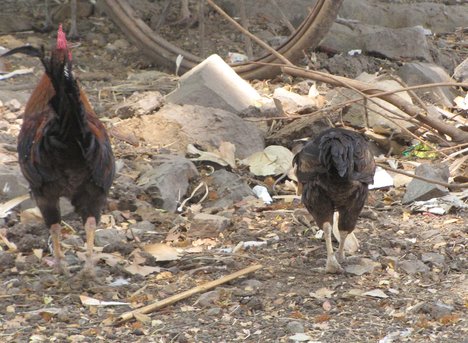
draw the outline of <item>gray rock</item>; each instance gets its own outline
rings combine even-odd
[[[32,30],[32,22],[30,18],[24,17],[17,14],[13,15],[12,14],[8,14],[2,13],[4,14],[0,14],[0,32],[1,34],[17,32],[28,31]]]
[[[400,126],[409,129],[415,125],[409,122],[410,117],[393,105],[381,99],[374,99],[377,103],[384,107],[381,107],[374,103],[366,103],[371,110],[366,111],[364,107],[358,104],[351,105],[343,117],[344,120],[348,122],[353,126],[362,127],[371,127],[377,132],[393,132],[399,134],[403,132]],[[388,80],[384,77],[377,77],[364,72],[356,80],[368,83],[376,87],[385,91],[389,91],[402,88],[400,84],[393,80]],[[355,91],[347,89],[338,89],[327,94],[327,99],[330,99],[332,105],[343,102],[348,99],[356,97]],[[397,94],[408,102],[412,102],[410,96],[405,91]],[[396,119],[390,120],[386,117],[395,118],[394,114],[384,108],[399,114],[403,119]]]
[[[414,62],[410,63],[407,63],[398,69],[397,73],[405,83],[411,86],[431,83],[448,82],[453,82],[453,79],[449,76],[445,70],[435,64],[419,62]],[[444,106],[453,106],[453,99],[458,95],[454,89],[447,87],[434,87],[415,91],[422,99]]]
[[[426,303],[421,306],[420,311],[421,312],[429,314],[433,319],[437,320],[441,319],[441,318],[449,315],[454,311],[454,307],[453,306],[444,304],[440,302],[436,302],[430,304]]]
[[[358,0],[345,0],[342,5],[339,12],[339,16],[343,18],[352,19],[372,25],[379,25],[387,27],[396,28],[409,27],[418,25],[422,25],[436,33],[444,33],[453,31],[458,27],[464,27],[468,21],[468,11],[466,11],[466,5],[447,6],[443,3],[429,2],[418,2],[416,6],[414,3],[406,2],[396,3],[392,1]]]
[[[134,237],[139,237],[137,238],[142,239],[144,235],[148,232],[154,231],[155,227],[156,226],[152,223],[148,221],[144,220],[145,221],[138,222],[135,224],[130,226],[131,230],[127,230],[126,237],[129,239],[134,239]]]
[[[297,321],[292,321],[287,324],[287,330],[292,334],[300,333],[304,333],[304,326],[301,322]]]
[[[231,220],[227,218],[222,216],[209,214],[205,213],[199,213],[194,216],[191,225],[191,230],[198,230],[202,231],[203,230],[210,229],[216,232],[220,232],[227,228],[231,224]]]
[[[194,164],[189,160],[183,157],[175,155],[159,155],[153,164],[153,168],[141,174],[137,180],[137,186],[150,196],[154,206],[173,212],[177,209],[178,203],[188,190],[190,180],[199,174]]]
[[[275,89],[273,96],[274,100],[279,112],[283,114],[287,112],[295,112],[300,111],[306,109],[312,109],[316,107],[316,102],[313,98],[303,95],[298,94],[287,90],[281,87]]]
[[[454,71],[453,78],[460,82],[464,82],[462,83],[468,82],[468,58],[466,58],[463,62],[456,67]]]
[[[430,54],[429,47],[425,34],[419,27],[409,27],[407,28],[396,29],[382,28],[375,32],[363,35],[361,37],[363,44],[363,50],[369,54],[375,54],[379,56],[383,56],[390,59],[397,60],[405,59],[431,61],[433,60]]]
[[[429,272],[430,268],[422,262],[418,260],[403,260],[405,261],[401,261],[397,266],[408,274],[425,273]]]
[[[160,92],[156,91],[150,91],[152,92],[134,93],[127,99],[122,103],[120,103],[112,108],[109,112],[112,117],[117,116],[123,119],[129,118],[134,116],[138,116],[150,114],[154,111],[158,110],[162,106],[164,101],[163,97]]]
[[[215,190],[217,194],[217,199],[205,203],[205,207],[226,208],[248,196],[254,196],[252,191],[242,178],[237,175],[222,169],[214,172],[208,181],[210,188]]]
[[[437,253],[423,253],[421,256],[421,260],[425,263],[429,262],[440,266],[444,264],[445,260],[445,256]]]
[[[261,281],[254,279],[249,279],[244,281],[243,280],[242,284],[244,287],[244,289],[252,289],[257,290],[261,288],[263,284]]]
[[[426,182],[418,179],[413,179],[407,186],[405,194],[402,201],[403,204],[407,204],[416,201],[428,200],[434,198],[441,197],[449,193],[449,190],[445,187]],[[449,169],[447,165],[439,163],[431,163],[429,164],[422,164],[416,168],[415,173],[416,175],[445,182],[447,182],[450,175]]]
[[[232,68],[216,54],[209,57],[181,77],[179,81],[180,86],[166,97],[167,101],[177,104],[188,104],[223,109],[231,112],[238,113],[244,110],[250,106],[254,106],[261,97],[255,89],[238,75],[235,72]]]
[[[0,165],[0,200],[1,202],[9,200],[21,195],[28,194],[29,192],[29,184],[23,176],[18,166],[14,166]],[[23,209],[31,208],[35,206],[34,202],[31,200],[26,200],[19,206]]]
[[[97,229],[95,235],[95,245],[99,247],[103,247],[107,245],[111,245],[121,243],[122,241],[126,241],[126,239],[125,235],[122,231],[115,229]]]
[[[432,61],[430,50],[425,34],[421,27],[390,28],[386,27],[369,25],[362,23],[354,23],[350,25],[344,25],[341,23],[334,23],[331,28],[330,32],[321,43],[320,46],[327,51],[347,53],[348,51],[359,49],[365,53],[384,57],[395,60],[399,60],[403,59]]]
[[[67,245],[69,245],[73,247],[77,247],[81,248],[84,246],[84,242],[82,238],[76,235],[73,235],[65,239],[61,240],[61,242]]]
[[[369,259],[364,259],[364,258],[359,260],[359,264],[352,264],[345,266],[345,271],[348,273],[360,276],[366,273],[372,273],[376,265],[376,263]]]
[[[222,313],[222,309],[218,307],[213,307],[215,308],[211,308],[206,311],[206,315],[208,316],[212,316],[214,317],[218,316]]]
[[[197,144],[207,151],[218,149],[222,141],[233,143],[236,147],[236,158],[245,158],[256,152],[264,150],[264,140],[262,132],[253,123],[244,121],[238,115],[219,109],[190,105],[167,104],[153,115],[143,116],[139,118],[133,118],[122,121],[115,126],[121,130],[129,130],[148,144],[155,146],[169,146],[174,150],[185,154],[188,143]]]
[[[220,300],[221,296],[221,292],[218,290],[213,290],[215,291],[211,291],[201,294],[195,303],[202,307],[210,307]]]

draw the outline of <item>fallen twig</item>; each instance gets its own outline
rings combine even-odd
[[[250,273],[254,272],[262,268],[264,266],[258,264],[243,269],[231,274],[222,277],[218,279],[193,288],[181,293],[172,296],[163,300],[155,302],[151,304],[138,309],[132,311],[126,312],[119,316],[114,325],[120,325],[130,320],[135,317],[135,314],[146,314],[151,313],[166,306],[173,304],[181,300],[183,300],[195,294],[207,291],[216,287],[220,285],[228,282]]]
[[[283,55],[271,47],[266,43],[251,33],[239,24],[217,5],[211,0],[206,0],[208,4],[240,31],[272,54],[276,57],[282,62],[286,65],[293,66],[293,64]]]
[[[453,141],[461,143],[468,142],[468,132],[465,132],[456,127],[446,123],[436,118],[424,115],[422,109],[398,96],[393,94],[388,94],[386,95],[381,95],[380,98],[390,103],[409,115],[423,123],[428,125],[437,130],[452,137]],[[364,93],[366,96],[378,93],[382,93],[382,91],[370,84],[344,77],[336,76],[316,71],[305,70],[301,68],[289,66],[283,66],[282,69],[285,73],[293,76],[304,77],[324,82],[338,86],[342,86],[357,90],[360,94]]]
[[[386,170],[390,171],[404,175],[430,183],[439,185],[453,190],[460,189],[468,188],[468,183],[448,183],[437,180],[424,177],[408,172],[393,168],[387,166],[381,163],[377,163],[377,165]]]

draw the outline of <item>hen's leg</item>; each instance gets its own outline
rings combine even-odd
[[[52,240],[53,253],[55,261],[54,268],[56,272],[68,275],[68,270],[65,263],[64,259],[64,255],[62,251],[60,241],[62,226],[58,223],[50,225],[50,232]]]
[[[337,260],[341,263],[345,261],[345,254],[344,247],[347,236],[348,238],[349,232],[347,231],[339,231],[340,237],[340,241],[337,253]]]
[[[343,269],[338,262],[336,258],[333,250],[332,241],[332,226],[330,222],[325,222],[323,225],[323,229],[325,237],[326,247],[327,253],[326,272],[329,273],[341,273],[344,271]]]
[[[96,217],[88,217],[85,224],[86,238],[87,249],[86,256],[86,260],[83,272],[91,276],[95,276],[95,268],[93,256],[94,244],[95,233],[96,227]]]
[[[49,231],[51,236],[53,254],[55,261],[54,269],[59,273],[68,274],[65,262],[63,261],[64,255],[61,248],[60,242],[62,226],[60,225],[61,219],[59,204],[59,198],[54,193],[40,193],[36,190],[32,189],[33,195],[47,227],[49,227]]]
[[[77,39],[79,36],[77,29],[77,0],[71,0],[70,3],[70,11],[71,25],[69,33],[69,38],[72,39]]]

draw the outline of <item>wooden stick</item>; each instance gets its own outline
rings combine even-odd
[[[249,25],[246,12],[245,0],[240,0],[238,4],[238,7],[242,25],[248,32],[249,28]],[[246,54],[250,60],[251,59],[253,58],[253,51],[252,42],[249,36],[245,35],[243,35],[245,47]]]
[[[412,117],[451,137],[457,143],[463,143],[468,142],[468,133],[458,128],[438,119],[424,115],[422,109],[415,105],[394,94],[382,95],[380,98],[390,103]],[[281,68],[283,72],[292,76],[308,78],[335,85],[335,86],[351,88],[370,100],[369,95],[383,92],[371,84],[370,84],[340,76],[336,76],[316,71],[309,70],[307,71],[297,67],[285,66]]]
[[[277,58],[284,64],[288,66],[293,66],[293,64],[284,56],[266,43],[256,36],[251,33],[233,19],[230,16],[211,0],[206,0],[209,5],[214,9],[236,28],[249,37],[255,42],[271,53]]]
[[[468,183],[448,183],[433,179],[424,177],[417,175],[401,170],[392,168],[385,165],[381,163],[377,163],[377,165],[384,169],[388,171],[390,171],[407,176],[424,181],[428,183],[435,184],[445,187],[446,187],[452,190],[458,190],[466,188],[468,188]]]
[[[207,291],[216,287],[220,285],[228,282],[245,275],[256,271],[262,268],[263,266],[259,264],[242,269],[236,272],[193,288],[181,293],[172,296],[163,300],[155,302],[146,306],[139,308],[135,310],[124,313],[118,317],[114,325],[119,325],[124,323],[130,320],[135,317],[135,314],[146,314],[151,313],[164,307],[185,299],[195,294]]]

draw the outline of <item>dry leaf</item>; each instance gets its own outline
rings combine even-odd
[[[243,160],[241,162],[249,167],[250,172],[258,176],[279,175],[287,172],[291,169],[292,161],[294,156],[290,150],[282,146],[272,145],[264,149],[263,151],[255,153]]]
[[[146,252],[150,254],[158,261],[172,261],[180,259],[180,256],[178,251],[174,248],[165,244],[159,243],[156,243],[152,244],[144,245],[143,250]]]
[[[25,194],[12,199],[1,204],[0,205],[0,218],[6,218],[10,212],[10,210],[20,204],[31,197],[27,194]]]
[[[329,289],[325,287],[323,287],[314,292],[312,292],[309,294],[310,296],[315,298],[318,299],[330,298],[334,291]]]
[[[42,259],[43,255],[43,249],[33,249],[33,254],[40,260]]]
[[[236,168],[235,154],[236,148],[234,144],[230,142],[226,142],[222,141],[219,147],[219,153],[220,157],[224,159],[232,168]]]
[[[110,301],[103,301],[93,298],[84,295],[80,295],[80,299],[82,304],[84,305],[93,306],[110,306],[125,305],[129,305],[129,304],[124,302]]]
[[[35,208],[30,208],[25,210],[20,213],[20,220],[22,224],[42,223],[43,221],[42,215],[38,207],[33,207]]]
[[[9,241],[6,236],[6,229],[1,229],[0,232],[0,238],[8,248],[10,250],[13,252],[17,250],[17,246],[12,242]]]
[[[125,267],[125,270],[134,275],[134,274],[138,274],[144,276],[146,276],[153,273],[157,273],[160,272],[160,267],[144,266],[142,266],[134,263],[129,266]]]
[[[151,323],[151,317],[145,314],[137,312],[134,312],[133,315],[137,321],[138,321],[144,324],[148,324]]]
[[[388,298],[388,294],[387,296],[382,290],[378,289],[374,289],[374,290],[369,291],[362,294],[362,295],[374,297],[381,298]]]

